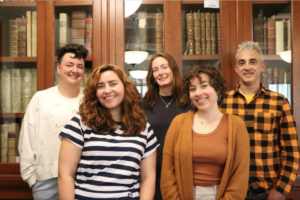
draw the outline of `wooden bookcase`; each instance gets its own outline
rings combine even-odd
[[[92,43],[93,53],[87,57],[87,65],[93,68],[105,63],[112,63],[124,67],[127,71],[128,67],[124,62],[124,53],[126,48],[125,34],[124,5],[124,1],[114,1],[104,0],[100,1],[85,0],[77,1],[46,1],[28,2],[24,1],[18,2],[0,2],[0,20],[2,24],[0,43],[0,66],[11,64],[16,64],[24,66],[28,63],[35,63],[37,70],[37,90],[42,90],[50,87],[54,85],[54,68],[56,64],[54,55],[55,49],[55,24],[57,11],[71,12],[73,10],[80,10],[82,8],[91,10],[93,21],[93,39]],[[204,2],[203,0],[184,0],[180,1],[176,0],[172,1],[168,0],[144,0],[142,4],[143,8],[158,5],[162,10],[164,18],[164,50],[173,56],[182,70],[185,65],[191,65],[191,63],[217,63],[226,79],[228,89],[234,89],[238,82],[238,78],[234,70],[235,60],[235,55],[239,43],[253,39],[253,4],[290,4],[291,8],[292,34],[292,42],[291,85],[291,103],[294,111],[300,110],[300,78],[300,68],[297,66],[300,65],[300,2],[287,0],[279,1],[263,0],[265,1],[230,1],[220,1],[220,9],[219,9],[221,21],[221,53],[218,55],[183,55],[182,50],[182,38],[181,13],[184,8],[188,8],[194,5],[199,6],[202,10]],[[27,7],[36,8],[38,17],[37,26],[37,57],[8,57],[8,54],[4,55],[8,44],[3,38],[7,38],[8,32],[3,29],[8,22],[3,19],[1,9],[11,10],[16,16],[19,10],[25,10]],[[0,163],[0,199],[32,199],[31,191],[26,183],[21,180],[19,169],[19,164]],[[300,195],[300,177],[299,174],[289,197],[294,200],[298,200]],[[0,113],[2,123],[4,119],[14,119],[20,122],[25,113]],[[278,55],[266,56],[266,60],[282,62]],[[294,112],[296,123],[300,125],[300,112]],[[151,55],[149,55],[144,64],[147,69]],[[300,137],[300,126],[296,128]]]

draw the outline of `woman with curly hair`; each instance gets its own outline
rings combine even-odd
[[[192,109],[184,92],[184,89],[182,85],[182,78],[180,70],[177,64],[172,56],[165,52],[161,52],[152,56],[149,67],[147,78],[147,82],[148,90],[144,97],[142,101],[142,108],[146,111],[147,119],[154,131],[154,133],[160,145],[157,150],[156,185],[155,197],[154,200],[162,200],[160,189],[160,182],[162,159],[162,151],[164,144],[166,134],[170,124],[175,116],[182,113],[186,112]]]
[[[158,144],[152,130],[146,120],[146,116],[144,112],[141,108],[134,84],[129,78],[123,69],[115,65],[107,64],[95,69],[87,82],[84,92],[84,97],[79,109],[79,113],[68,123],[60,134],[62,141],[59,162],[59,195],[60,199],[99,199],[151,199],[154,195],[155,182],[156,150]]]
[[[163,151],[163,158],[161,182],[161,187],[162,195],[164,200],[225,200],[244,200],[247,192],[248,184],[250,150],[248,133],[244,121],[240,118],[234,115],[222,114],[219,110],[218,106],[222,103],[226,90],[225,80],[219,70],[211,66],[195,66],[188,71],[184,76],[184,87],[192,103],[197,108],[197,112],[193,110],[175,117],[171,124],[167,134]]]

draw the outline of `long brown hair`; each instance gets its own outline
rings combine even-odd
[[[121,104],[122,116],[122,129],[126,135],[132,134],[137,135],[141,133],[146,127],[146,115],[140,106],[140,102],[138,98],[136,90],[135,85],[131,80],[123,69],[118,66],[110,64],[106,64],[96,68],[88,80],[86,84],[85,88],[83,92],[84,96],[83,100],[79,108],[79,113],[82,119],[83,124],[99,132],[107,134],[115,131],[116,127],[116,122],[112,118],[111,114],[108,109],[101,104],[98,99],[96,95],[97,89],[97,83],[99,82],[100,76],[103,72],[108,71],[112,71],[116,73],[124,85],[125,94],[123,100]]]
[[[168,65],[172,71],[173,75],[172,91],[172,95],[175,97],[177,104],[178,104],[183,107],[187,104],[187,97],[185,94],[184,89],[182,85],[182,77],[178,66],[176,62],[172,56],[167,53],[163,52],[161,52],[152,56],[149,66],[147,78],[147,84],[148,90],[146,93],[144,98],[145,102],[147,108],[152,109],[155,104],[155,101],[158,96],[159,90],[159,85],[154,82],[153,72],[152,67],[153,60],[158,57],[162,57],[167,60],[168,64]]]

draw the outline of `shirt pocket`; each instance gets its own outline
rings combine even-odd
[[[274,115],[273,113],[257,112],[254,117],[254,127],[255,131],[264,134],[268,134],[273,133],[273,129]]]

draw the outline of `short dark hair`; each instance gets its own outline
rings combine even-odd
[[[217,92],[221,95],[221,98],[219,102],[218,100],[218,105],[221,105],[225,96],[226,92],[226,81],[221,72],[216,68],[212,66],[208,65],[195,65],[186,72],[183,78],[183,83],[185,90],[186,93],[189,97],[189,87],[191,83],[190,80],[196,77],[201,81],[201,77],[198,75],[201,73],[208,75],[209,79],[209,83],[215,90]]]
[[[59,64],[60,64],[63,57],[66,53],[74,53],[75,55],[74,59],[75,58],[82,59],[80,58],[86,59],[86,58],[88,54],[88,50],[82,45],[77,44],[73,43],[69,44],[66,44],[65,46],[58,48],[57,49],[55,55],[56,57],[57,55],[57,60]]]

